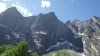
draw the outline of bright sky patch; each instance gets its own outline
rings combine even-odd
[[[5,3],[1,2],[0,3],[0,14],[3,10],[4,12],[7,8]]]
[[[15,7],[25,16],[32,16],[32,13],[28,11],[29,10],[24,7],[18,2],[16,3],[11,3],[13,4],[10,6]]]

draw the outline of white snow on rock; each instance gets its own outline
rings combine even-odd
[[[2,26],[8,28],[7,26],[0,24]]]
[[[25,35],[23,34],[17,33],[15,32],[11,33],[15,35],[14,36],[18,39],[25,40]]]
[[[15,32],[13,32],[13,33],[16,38],[20,38],[19,34],[18,34]]]
[[[84,33],[78,33],[78,35],[84,36],[88,36]]]
[[[82,56],[86,56],[83,52],[81,55]]]
[[[34,32],[36,34],[41,34],[46,35],[46,32],[40,31]]]
[[[48,51],[54,47],[58,48],[58,47],[62,45],[67,44],[70,46],[73,46],[73,44],[66,41],[64,42],[56,42],[58,43],[54,45],[49,47],[46,51]]]

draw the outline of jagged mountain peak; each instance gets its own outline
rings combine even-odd
[[[11,17],[15,16],[15,17],[19,16],[22,17],[21,13],[18,11],[16,7],[13,7],[9,8],[3,12],[1,14],[1,18],[4,14],[5,17],[5,15]]]
[[[17,8],[15,7],[11,7],[11,8],[6,9],[8,10],[17,11]]]
[[[56,13],[52,12],[47,13],[52,16],[55,16],[55,14]]]
[[[70,24],[71,22],[69,19],[66,23],[66,24]]]
[[[49,14],[54,15],[56,14],[54,12],[50,12],[45,14],[41,13],[38,15],[46,15],[48,14],[51,15]]]
[[[53,24],[58,22],[59,21],[54,12],[49,12],[51,13],[45,14],[40,13],[36,18],[36,19],[35,23],[41,25],[45,25],[50,23]]]
[[[99,23],[100,21],[100,17],[93,16],[91,20],[92,21],[96,23]]]
[[[46,14],[44,14],[40,13],[37,18],[40,20],[58,20],[54,12],[50,12]]]
[[[76,24],[78,24],[82,22],[78,19],[76,19],[71,23]]]
[[[18,11],[16,7],[13,7],[9,8],[3,12],[1,13],[0,20],[0,24],[2,24],[12,29],[13,29],[16,28],[14,29],[20,28],[22,23],[23,23],[22,20],[23,22],[23,17],[19,11]],[[18,26],[19,26],[19,27],[18,28]]]

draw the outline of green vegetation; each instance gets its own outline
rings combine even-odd
[[[54,52],[50,52],[49,55],[50,56],[58,56],[58,53]]]
[[[76,52],[71,50],[63,49],[64,50],[54,51],[56,52],[51,52],[48,54],[42,55],[45,56],[80,56],[82,55]]]
[[[33,54],[32,52],[32,56],[39,56],[38,53],[34,52]]]
[[[27,44],[29,44],[25,41],[21,41],[21,42],[16,45],[18,46],[10,45],[4,45],[0,47],[0,56],[37,56],[39,55],[36,53],[37,54],[33,53],[33,55],[32,55],[28,52],[26,51],[28,51]]]
[[[39,56],[38,53],[35,52],[31,54],[31,53],[28,52],[28,48],[27,47],[28,43],[25,41],[20,41],[21,42],[16,45],[17,46],[13,45],[4,45],[0,47],[0,56]],[[41,56],[81,56],[81,54],[71,50],[63,49],[64,50],[54,51],[56,52],[51,52],[47,54]]]

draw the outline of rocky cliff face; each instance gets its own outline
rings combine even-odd
[[[13,8],[8,8],[6,11],[2,12],[1,16],[0,17],[0,24],[2,24],[12,29],[13,30],[14,30],[18,31],[20,27],[20,31],[22,27],[21,25],[24,23],[20,21],[23,21],[23,17],[22,16],[17,10],[15,7],[11,7]]]
[[[6,38],[4,37],[8,37],[11,38],[11,37],[14,39],[10,39],[6,41],[8,44],[13,43],[11,44],[15,44],[21,40],[27,40],[28,41],[30,45],[29,44],[30,47],[33,46],[32,36],[31,31],[31,26],[34,22],[35,20],[35,16],[29,17],[23,17],[18,11],[15,7],[11,7],[13,8],[9,8],[5,11],[0,14],[0,23],[2,26],[0,27],[4,27],[4,26],[8,29],[4,30],[0,29],[3,31],[0,31],[0,33],[2,33],[6,31],[6,30],[10,30],[11,32],[8,33],[10,34],[5,33],[4,35],[3,33],[3,36],[0,35],[1,38],[5,38],[4,41]],[[5,44],[7,43],[2,43]]]
[[[36,45],[38,50],[41,50],[40,53],[44,51],[42,50],[47,51],[52,51],[64,48],[67,48],[72,49],[76,51],[82,51],[83,46],[82,48],[82,42],[80,38],[74,38],[74,36],[75,36],[71,30],[65,27],[65,24],[64,24],[58,20],[54,13],[52,12],[48,14],[42,14],[38,15],[38,18],[37,16],[36,20],[32,26],[32,30],[33,40]],[[60,43],[62,43],[62,46],[60,46]],[[71,44],[68,44],[69,43]]]
[[[87,22],[90,23],[88,26],[91,26],[89,27],[90,30],[89,30],[85,33],[87,36],[84,36],[82,37],[83,43],[84,43],[84,51],[87,56],[100,56],[100,53],[99,52],[100,52],[100,48],[99,48],[100,46],[99,42],[100,42],[100,18],[97,17],[93,17],[90,21]],[[91,28],[90,28],[91,27]],[[90,31],[90,32],[89,32]]]
[[[100,45],[99,43],[100,39],[100,18],[95,16],[93,17],[89,20],[87,20],[82,22],[78,20],[76,20],[73,22],[69,24],[66,24],[68,28],[69,26],[70,30],[71,28],[74,33],[75,33],[76,37],[81,37],[83,42],[84,52],[85,55],[88,56],[100,56],[99,51],[100,53],[100,47],[99,49]]]
[[[1,42],[0,40],[0,45],[7,44],[15,44],[20,41],[23,40],[25,40],[29,42],[29,49],[36,51],[40,54],[43,54],[51,51],[55,51],[61,49],[69,49],[73,50],[77,52],[85,52],[83,53],[87,56],[100,56],[99,52],[100,52],[99,44],[100,34],[99,36],[100,32],[100,18],[98,17],[94,17],[89,20],[84,21],[74,20],[73,22],[67,21],[65,24],[58,20],[56,16],[53,12],[51,12],[47,14],[40,14],[36,16],[27,17],[23,17],[17,10],[15,7],[11,7],[13,8],[9,8],[5,11],[0,14],[0,38]]]

